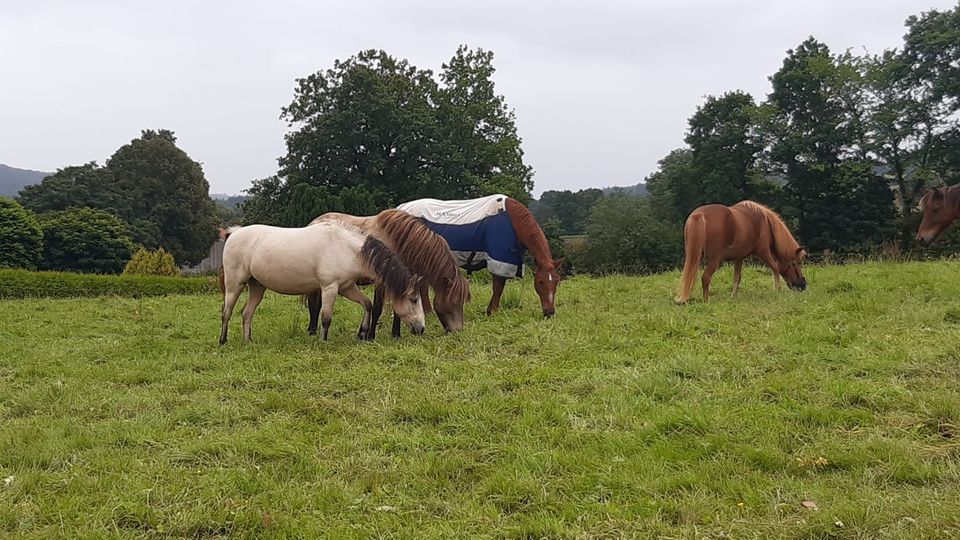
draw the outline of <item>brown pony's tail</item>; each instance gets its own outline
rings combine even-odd
[[[705,217],[702,213],[696,212],[687,219],[684,229],[685,257],[680,289],[675,301],[679,304],[686,303],[694,286],[697,273],[699,269],[705,243],[706,231],[706,222]]]

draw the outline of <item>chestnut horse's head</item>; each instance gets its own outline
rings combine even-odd
[[[534,273],[534,287],[541,301],[541,305],[544,316],[548,318],[554,316],[555,312],[555,302],[554,304],[556,290],[561,278],[558,271],[563,262],[563,258],[556,260],[550,260],[550,264],[540,264],[536,265]]]
[[[798,247],[795,252],[794,256],[785,261],[783,260],[780,261],[780,273],[791,289],[800,291],[804,291],[807,287],[807,283],[802,271],[801,265],[806,256],[806,252],[804,248]]]
[[[922,220],[919,226],[916,239],[919,243],[928,245],[938,238],[957,218],[956,202],[949,192],[950,188],[932,188],[921,198],[919,206],[922,213]]]

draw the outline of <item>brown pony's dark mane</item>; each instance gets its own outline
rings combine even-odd
[[[798,251],[800,246],[791,233],[782,219],[777,213],[763,205],[752,201],[741,201],[734,206],[755,212],[761,215],[770,228],[773,243],[772,250],[777,257],[780,263],[784,263],[796,260]]]
[[[545,235],[529,209],[520,202],[508,197],[505,204],[507,212],[510,218],[520,244],[530,251],[538,267],[543,266],[550,269],[553,265],[553,258]]]
[[[408,289],[412,277],[409,271],[397,255],[384,244],[372,236],[367,235],[361,250],[361,257],[364,262],[369,265],[381,283],[385,286],[388,296],[393,299],[400,299]]]
[[[420,220],[405,212],[389,208],[376,216],[378,226],[385,235],[389,236],[397,254],[408,268],[422,276],[435,290],[443,291],[451,301],[463,305],[470,297],[469,283],[460,273],[446,241],[423,224]]]

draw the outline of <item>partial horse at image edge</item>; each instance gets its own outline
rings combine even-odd
[[[792,289],[804,291],[807,284],[800,266],[807,253],[797,242],[779,215],[767,207],[752,201],[742,201],[730,207],[717,204],[704,205],[694,210],[687,219],[684,228],[685,259],[679,292],[676,298],[677,303],[682,304],[687,302],[694,286],[697,273],[702,259],[707,259],[702,278],[704,301],[709,300],[709,290],[712,276],[721,263],[730,260],[734,261],[734,277],[733,294],[736,295],[739,289],[743,260],[750,256],[756,256],[773,271],[776,289],[780,289],[780,276],[784,278]]]
[[[932,243],[949,227],[960,217],[960,184],[948,187],[934,187],[927,191],[920,200],[919,205],[922,215],[922,219],[917,232],[916,239],[919,243],[928,245]]]

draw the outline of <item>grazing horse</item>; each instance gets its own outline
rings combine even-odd
[[[457,201],[442,201],[434,199],[421,199],[401,204],[398,208],[424,221],[427,226],[446,240],[458,264],[469,272],[483,268],[489,269],[493,277],[493,294],[486,312],[489,316],[499,309],[501,296],[507,279],[522,276],[524,251],[529,250],[535,262],[534,285],[541,302],[542,313],[546,318],[555,315],[555,294],[560,278],[558,270],[563,260],[553,260],[545,235],[533,216],[524,205],[512,198],[499,194],[477,199]]]
[[[470,298],[469,284],[459,270],[445,240],[429,229],[419,220],[404,212],[397,210],[386,210],[374,216],[362,217],[332,212],[321,215],[312,221],[310,225],[335,221],[351,225],[380,240],[396,253],[405,266],[422,277],[420,296],[425,314],[434,309],[446,332],[456,332],[462,330],[464,323],[464,305]],[[371,322],[367,338],[374,339],[377,325],[383,306],[383,287],[379,286],[375,294]],[[316,333],[317,319],[321,302],[318,294],[308,296],[310,312],[309,332]],[[400,329],[400,319],[394,316],[394,336],[399,337]],[[429,287],[435,290],[435,299],[432,307],[429,298]]]
[[[327,223],[303,228],[286,228],[258,225],[232,228],[226,231],[223,258],[224,303],[222,315],[221,345],[226,342],[230,316],[245,284],[249,290],[249,298],[242,311],[244,338],[251,341],[253,315],[267,288],[281,294],[304,295],[319,291],[323,301],[322,317],[323,339],[327,340],[335,300],[339,293],[365,307],[359,337],[364,336],[370,324],[372,304],[357,287],[357,280],[368,279],[382,284],[396,314],[417,334],[423,334],[425,323],[419,297],[420,277],[411,274],[394,253],[380,241],[344,224]]]
[[[807,253],[796,241],[778,214],[766,207],[752,201],[742,201],[730,207],[717,204],[704,205],[694,210],[687,219],[684,227],[685,259],[680,289],[676,302],[681,304],[686,303],[692,291],[702,256],[707,262],[702,277],[702,284],[704,301],[709,300],[709,289],[712,276],[722,261],[734,260],[734,278],[733,295],[739,290],[743,260],[751,255],[757,257],[773,271],[776,289],[780,289],[780,276],[786,280],[790,288],[802,291],[807,285],[801,269],[801,263]]]
[[[922,214],[922,219],[918,229],[916,240],[923,244],[930,244],[935,240],[955,221],[960,218],[960,184],[954,186],[933,188],[923,195],[919,204]]]

